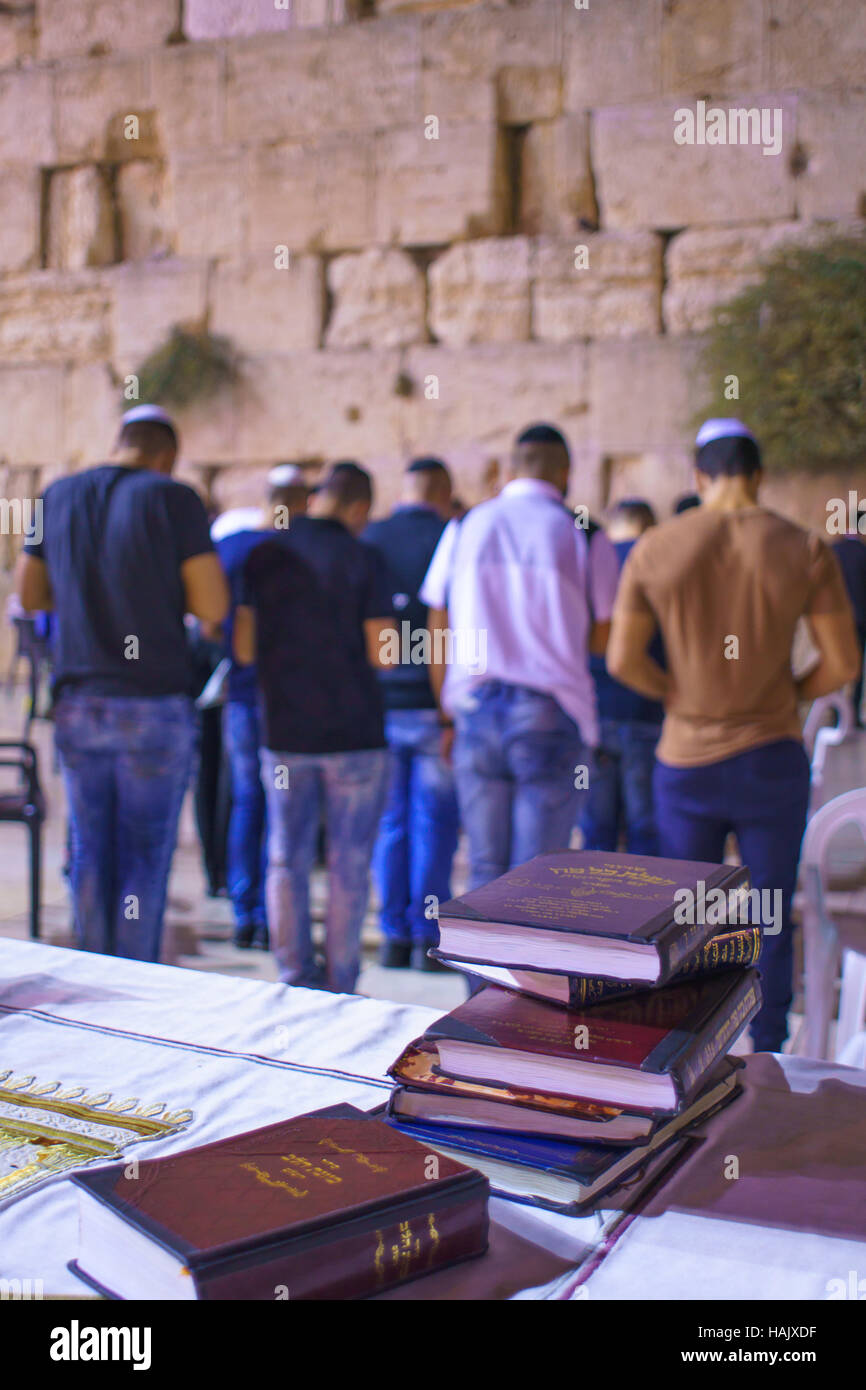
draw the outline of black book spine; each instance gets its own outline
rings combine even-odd
[[[718,1012],[696,1033],[670,1069],[681,1103],[688,1099],[716,1061],[726,1053],[743,1031],[760,1007],[761,995],[758,971],[751,970],[739,976],[737,986],[728,996],[726,1013],[720,1018]]]
[[[735,966],[750,967],[758,960],[761,943],[760,927],[749,927],[724,933],[707,941],[680,966],[668,983],[676,983],[687,978],[718,972]],[[579,1010],[610,999],[630,996],[643,991],[645,987],[626,982],[621,983],[585,976],[569,976],[569,1008]]]
[[[673,916],[657,938],[660,966],[659,984],[667,983],[683,963],[703,946],[722,926],[730,924],[727,908],[725,914],[720,920],[708,923],[706,910],[695,912],[696,921],[688,923],[678,923]],[[751,881],[748,867],[721,866],[705,883],[705,892],[707,896],[715,889],[720,889],[728,895],[728,905],[731,901],[729,894],[748,889]]]

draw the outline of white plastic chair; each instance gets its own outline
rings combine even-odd
[[[818,751],[816,743],[819,732],[826,736],[821,740],[825,751],[829,745],[837,745],[850,735],[854,727],[854,714],[852,702],[841,690],[813,700],[803,726],[803,738],[807,753],[814,766],[815,755]],[[830,725],[826,724],[827,716],[835,713],[836,719],[835,724]]]
[[[826,1059],[837,974],[842,963],[842,983],[835,1049],[837,1057],[863,1025],[866,1012],[866,787],[838,796],[815,813],[807,826],[801,857],[805,979],[805,1022],[802,1051],[807,1056]],[[849,826],[856,827],[863,842],[862,859],[851,859],[845,864],[834,858],[830,850],[840,831]]]

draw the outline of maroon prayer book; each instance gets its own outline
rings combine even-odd
[[[139,1162],[137,1169],[123,1162],[73,1176],[79,1190],[80,1258],[71,1266],[83,1279],[111,1296],[127,1298],[259,1300],[348,1299],[371,1295],[482,1252],[487,1247],[487,1180],[470,1168],[434,1152],[385,1123],[343,1104],[170,1156]]]

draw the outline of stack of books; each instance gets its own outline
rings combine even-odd
[[[739,1094],[738,1066],[727,1054],[762,1004],[757,963],[761,942],[760,925],[742,925],[752,908],[748,868],[627,855],[567,851],[541,856],[441,907],[438,958],[474,978],[475,993],[406,1048],[390,1070],[395,1083],[387,1115],[392,1124],[444,1155],[470,1164],[489,1178],[494,1194],[580,1215],[601,1196],[628,1185],[632,1200],[639,1194],[641,1177],[658,1170],[662,1150],[674,1159],[691,1128]]]

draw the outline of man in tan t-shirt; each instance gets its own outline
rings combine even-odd
[[[858,657],[852,613],[838,565],[828,546],[791,522],[759,506],[760,452],[752,434],[737,420],[709,420],[697,438],[696,473],[702,504],[647,532],[630,554],[621,578],[607,653],[608,671],[622,682],[665,703],[665,718],[658,748],[654,785],[661,855],[721,863],[727,834],[734,832],[754,887],[780,908],[764,926],[761,966],[764,1007],[751,1026],[755,1050],[780,1050],[785,1037],[792,990],[791,904],[809,795],[809,767],[801,738],[796,702],[834,691],[855,677]],[[796,682],[790,666],[794,631],[800,617],[806,617],[820,659],[806,677]],[[665,671],[648,655],[647,647],[657,629],[662,633],[667,666]]]

